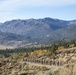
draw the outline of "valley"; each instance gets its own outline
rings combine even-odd
[[[0,45],[0,50],[4,49],[2,50],[7,49],[14,49],[14,47],[10,46],[8,46]]]

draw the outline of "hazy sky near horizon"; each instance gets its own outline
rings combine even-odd
[[[52,18],[56,18],[64,20],[71,20],[76,19],[76,0],[0,0],[0,22],[3,22],[14,19],[23,19],[36,18],[34,19],[48,17]]]

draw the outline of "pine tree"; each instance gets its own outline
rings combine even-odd
[[[50,51],[53,55],[57,49],[57,45],[53,44],[52,44],[49,50],[49,53]]]

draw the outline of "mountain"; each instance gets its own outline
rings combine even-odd
[[[4,32],[7,32],[19,34],[26,34],[28,32],[32,31],[36,31],[37,29],[38,33],[40,30],[40,33],[42,29],[43,31],[47,30],[47,32],[51,32],[51,31],[59,29],[65,27],[67,25],[67,21],[64,21],[56,19],[49,18],[45,18],[43,19],[34,19],[22,20],[18,19],[18,20],[7,21],[0,26],[0,30]]]
[[[0,23],[1,26],[3,24],[1,23]]]
[[[51,41],[58,40],[63,40],[63,39],[65,40],[76,38],[76,20],[68,21],[56,19],[51,18],[47,17],[48,18],[38,19],[32,19],[20,20],[20,19],[8,21],[5,22],[0,24],[0,30],[2,34],[5,34],[1,37],[0,38],[2,40],[4,36],[5,40],[9,41],[14,40],[14,42],[17,41],[17,42],[21,41],[22,42],[18,45],[22,44],[26,44],[30,43],[28,44],[43,43],[50,43]],[[7,38],[6,36],[7,34]]]
[[[76,21],[71,21],[67,24],[69,25],[64,28],[59,29],[54,31],[51,35],[53,36],[53,40],[57,40],[55,39],[60,40],[65,40],[76,39]]]
[[[0,31],[0,45],[12,45],[10,44],[15,45],[13,44],[19,41],[17,40],[21,40],[22,41],[21,37],[22,39],[22,37],[23,36],[12,33],[8,33]]]

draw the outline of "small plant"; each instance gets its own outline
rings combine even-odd
[[[57,49],[58,48],[57,45],[54,44],[53,43],[49,49],[49,53],[50,52],[53,54],[55,54],[55,52]]]

